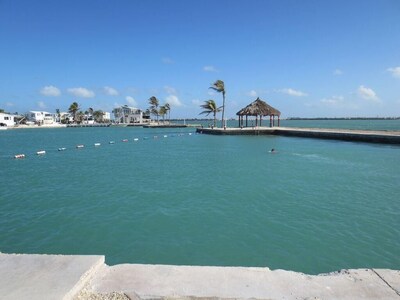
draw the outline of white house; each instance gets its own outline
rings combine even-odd
[[[131,107],[129,107],[126,105],[120,107],[114,108],[113,113],[115,118],[115,122],[118,123],[122,123],[126,124],[133,123],[143,123],[150,122],[150,116],[146,115],[143,111],[137,108]]]
[[[13,127],[15,124],[14,115],[9,114],[5,113],[0,113],[0,126],[2,126]]]
[[[65,112],[60,112],[60,117],[58,121],[57,119],[57,122],[64,123],[72,123],[74,120],[73,115],[71,113]]]
[[[36,123],[37,124],[53,124],[55,121],[55,115],[48,112],[36,111],[29,111],[29,113],[27,115],[28,120]]]
[[[105,122],[109,122],[111,120],[111,116],[110,112],[103,112],[103,119]]]

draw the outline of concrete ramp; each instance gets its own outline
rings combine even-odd
[[[103,265],[105,260],[104,256],[81,256],[59,255],[37,255],[15,254],[4,254],[0,253],[0,299],[4,300],[23,299],[37,300],[50,299],[64,300],[72,299],[83,287],[99,267]]]

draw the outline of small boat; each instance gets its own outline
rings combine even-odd
[[[123,139],[122,142],[128,142],[128,139]]]
[[[79,148],[84,148],[84,145],[80,144],[81,145],[77,145],[76,148],[81,149]]]
[[[97,147],[101,145],[101,143],[95,143],[94,146]]]
[[[165,135],[162,137],[166,138],[169,136]]]
[[[38,155],[45,155],[46,153],[46,151],[42,150],[38,151],[35,153]]]
[[[20,159],[25,158],[25,154],[16,154],[18,155],[14,155],[15,160],[16,159]]]
[[[58,148],[58,151],[65,151],[67,149],[64,147],[60,147],[62,148]]]
[[[110,141],[109,144],[115,144],[115,142],[114,141]]]
[[[138,138],[134,138],[134,141],[138,141],[139,139]]]

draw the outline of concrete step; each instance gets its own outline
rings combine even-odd
[[[32,300],[55,299],[63,299],[68,300],[73,298],[104,263],[105,256],[61,255],[11,254],[6,254],[0,253],[0,299],[5,300],[14,300],[28,299]]]

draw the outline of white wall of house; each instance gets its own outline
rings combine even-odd
[[[15,125],[14,116],[9,114],[4,113],[0,113],[0,123],[4,124],[8,127],[13,127]]]
[[[129,107],[126,105],[120,107],[114,108],[113,113],[115,118],[115,122],[120,123],[143,123],[143,113],[140,109],[132,107]]]
[[[111,120],[111,116],[110,112],[104,112],[103,115],[103,120],[106,121],[110,121]]]
[[[55,115],[48,112],[38,111],[29,111],[28,115],[27,113],[28,120],[34,122],[38,124],[51,124],[55,123]]]
[[[74,120],[73,115],[67,112],[60,112],[60,122],[64,122],[63,121],[68,123],[72,123]]]

